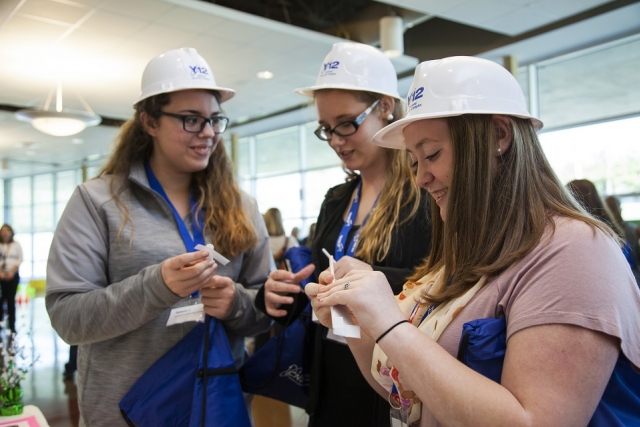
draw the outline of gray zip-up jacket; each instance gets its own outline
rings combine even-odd
[[[123,214],[110,193],[110,176],[94,179],[79,186],[71,197],[60,220],[52,242],[47,269],[46,305],[53,327],[66,343],[79,345],[78,364],[78,401],[82,425],[114,427],[126,425],[117,404],[139,377],[193,328],[195,322],[166,327],[171,308],[183,300],[164,284],[160,265],[165,259],[187,252],[169,204],[157,193],[150,188],[143,166],[138,164],[129,175],[127,187],[118,194],[133,221],[120,230]],[[231,312],[227,318],[222,319],[237,366],[242,365],[244,354],[244,338],[265,331],[270,325],[270,319],[254,308],[255,295],[274,267],[265,226],[254,199],[242,193],[243,205],[256,230],[257,244],[250,250],[235,257],[225,266],[219,265],[216,274],[229,277],[235,282],[236,294]],[[211,236],[205,236],[206,242],[211,242]],[[186,226],[191,229],[190,219]]]

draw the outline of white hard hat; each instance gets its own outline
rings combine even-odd
[[[383,147],[405,149],[402,130],[409,124],[417,120],[448,117],[466,114],[500,114],[529,119],[536,130],[542,129],[543,123],[528,112],[523,92],[514,76],[503,67],[489,60],[473,57],[458,56],[423,62],[417,66],[407,100],[408,113],[404,118],[388,125],[375,134],[373,142]]]
[[[137,102],[158,94],[190,89],[204,89],[218,91],[221,97],[220,102],[228,100],[236,94],[234,90],[217,86],[215,79],[210,67],[194,48],[181,48],[168,51],[153,58],[147,65],[143,73],[141,85],[141,94]]]
[[[321,89],[336,89],[362,91],[377,93],[400,99],[397,88],[397,75],[394,67],[390,60],[379,50],[371,46],[363,44],[350,42],[341,42],[334,44],[331,50],[324,59],[314,86],[296,89],[296,93],[312,97],[314,92]]]

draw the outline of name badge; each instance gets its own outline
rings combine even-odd
[[[204,322],[204,305],[201,303],[198,303],[190,305],[174,308],[171,310],[169,318],[166,325],[167,326],[189,322]]]

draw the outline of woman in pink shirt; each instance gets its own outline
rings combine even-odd
[[[620,239],[607,225],[588,215],[557,179],[542,150],[536,132],[543,124],[528,113],[519,83],[504,68],[486,59],[454,57],[419,64],[409,93],[407,117],[384,128],[373,139],[378,145],[408,150],[417,168],[417,184],[433,196],[432,253],[395,298],[382,275],[375,272],[353,271],[336,281],[327,271],[319,277],[320,284],[308,284],[306,289],[316,313],[323,325],[331,327],[330,305],[346,305],[363,330],[362,339],[348,339],[348,344],[369,384],[390,402],[396,425],[517,426],[640,426],[640,294],[620,249]],[[473,366],[467,351],[474,345],[498,361],[489,372]],[[487,334],[482,329],[497,322],[503,328]]]

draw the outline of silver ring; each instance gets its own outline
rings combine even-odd
[[[344,290],[347,290],[350,284],[350,282],[348,282],[344,284]]]

